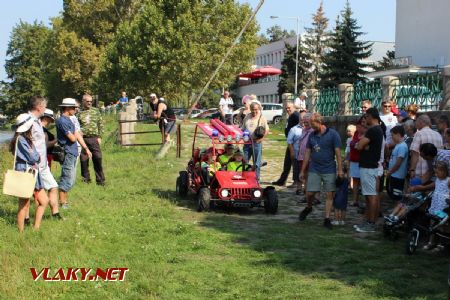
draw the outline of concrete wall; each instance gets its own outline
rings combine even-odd
[[[442,66],[450,64],[450,18],[447,16],[450,11],[450,0],[397,0],[396,13],[396,57],[412,56],[412,64],[420,66]]]

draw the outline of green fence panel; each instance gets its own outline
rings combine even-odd
[[[361,114],[362,110],[361,108],[363,100],[369,100],[372,102],[372,106],[377,107],[381,107],[382,95],[382,91],[381,82],[378,80],[374,81],[354,84],[353,91],[349,91],[349,97],[348,97],[350,112],[351,115],[356,115]]]
[[[317,94],[316,105],[315,111],[318,112],[323,116],[328,116],[337,115],[339,112],[340,97],[338,88],[328,88],[320,90]]]
[[[404,108],[408,105],[414,104],[418,105],[420,111],[428,111],[439,110],[439,104],[443,97],[443,88],[442,77],[440,73],[436,72],[437,73],[420,74],[418,75],[399,78],[398,83],[394,85],[393,92],[393,99],[399,108]]]

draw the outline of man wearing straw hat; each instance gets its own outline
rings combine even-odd
[[[70,117],[75,115],[76,109],[78,106],[75,99],[71,98],[65,98],[59,106],[61,109],[61,117],[56,121],[57,137],[58,142],[64,149],[65,155],[61,170],[61,176],[59,184],[59,197],[61,206],[65,209],[70,208],[67,199],[68,193],[75,183],[76,167],[78,152],[77,140],[75,127]],[[86,146],[84,144],[85,150],[88,150]]]

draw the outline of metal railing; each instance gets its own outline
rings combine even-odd
[[[418,105],[421,111],[426,111],[439,110],[439,104],[443,98],[443,84],[442,82],[443,78],[440,72],[434,73],[420,74],[412,76],[402,77],[392,83],[393,87],[393,99],[399,108],[404,108],[408,105],[414,104]]]
[[[371,100],[373,107],[380,107],[382,102],[383,94],[380,80],[376,80],[376,81],[360,83],[353,85],[353,89],[348,89],[348,106],[349,110],[345,112],[348,114],[355,115],[362,113],[361,105],[363,100]]]
[[[340,94],[338,88],[327,88],[318,91],[316,97],[317,95],[315,106],[313,110],[319,113],[323,116],[328,116],[337,115],[339,111],[340,107]]]

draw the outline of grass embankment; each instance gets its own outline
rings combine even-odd
[[[116,124],[109,120],[104,141],[104,163],[107,187],[83,184],[78,173],[77,183],[70,195],[71,208],[62,212],[65,219],[61,221],[52,221],[47,210],[40,232],[27,228],[23,235],[17,232],[15,221],[17,200],[0,195],[0,299],[62,298],[67,299],[288,299],[443,299],[446,295],[446,259],[435,255],[420,254],[410,257],[403,255],[403,239],[396,243],[386,241],[379,235],[368,238],[356,237],[348,227],[329,231],[322,228],[317,220],[309,220],[304,223],[288,223],[257,210],[238,210],[203,213],[195,213],[193,197],[181,200],[175,196],[175,180],[179,171],[185,167],[189,155],[190,133],[193,127],[186,126],[183,131],[185,149],[181,159],[176,159],[173,149],[165,160],[158,161],[154,159],[157,147],[123,148],[116,145]],[[29,267],[41,268],[80,267],[94,268],[121,267],[130,268],[124,282],[33,282]],[[11,155],[2,152],[1,169],[6,170],[11,162]],[[285,151],[265,155],[266,159],[281,158]],[[54,173],[59,175],[60,168],[53,168]]]

